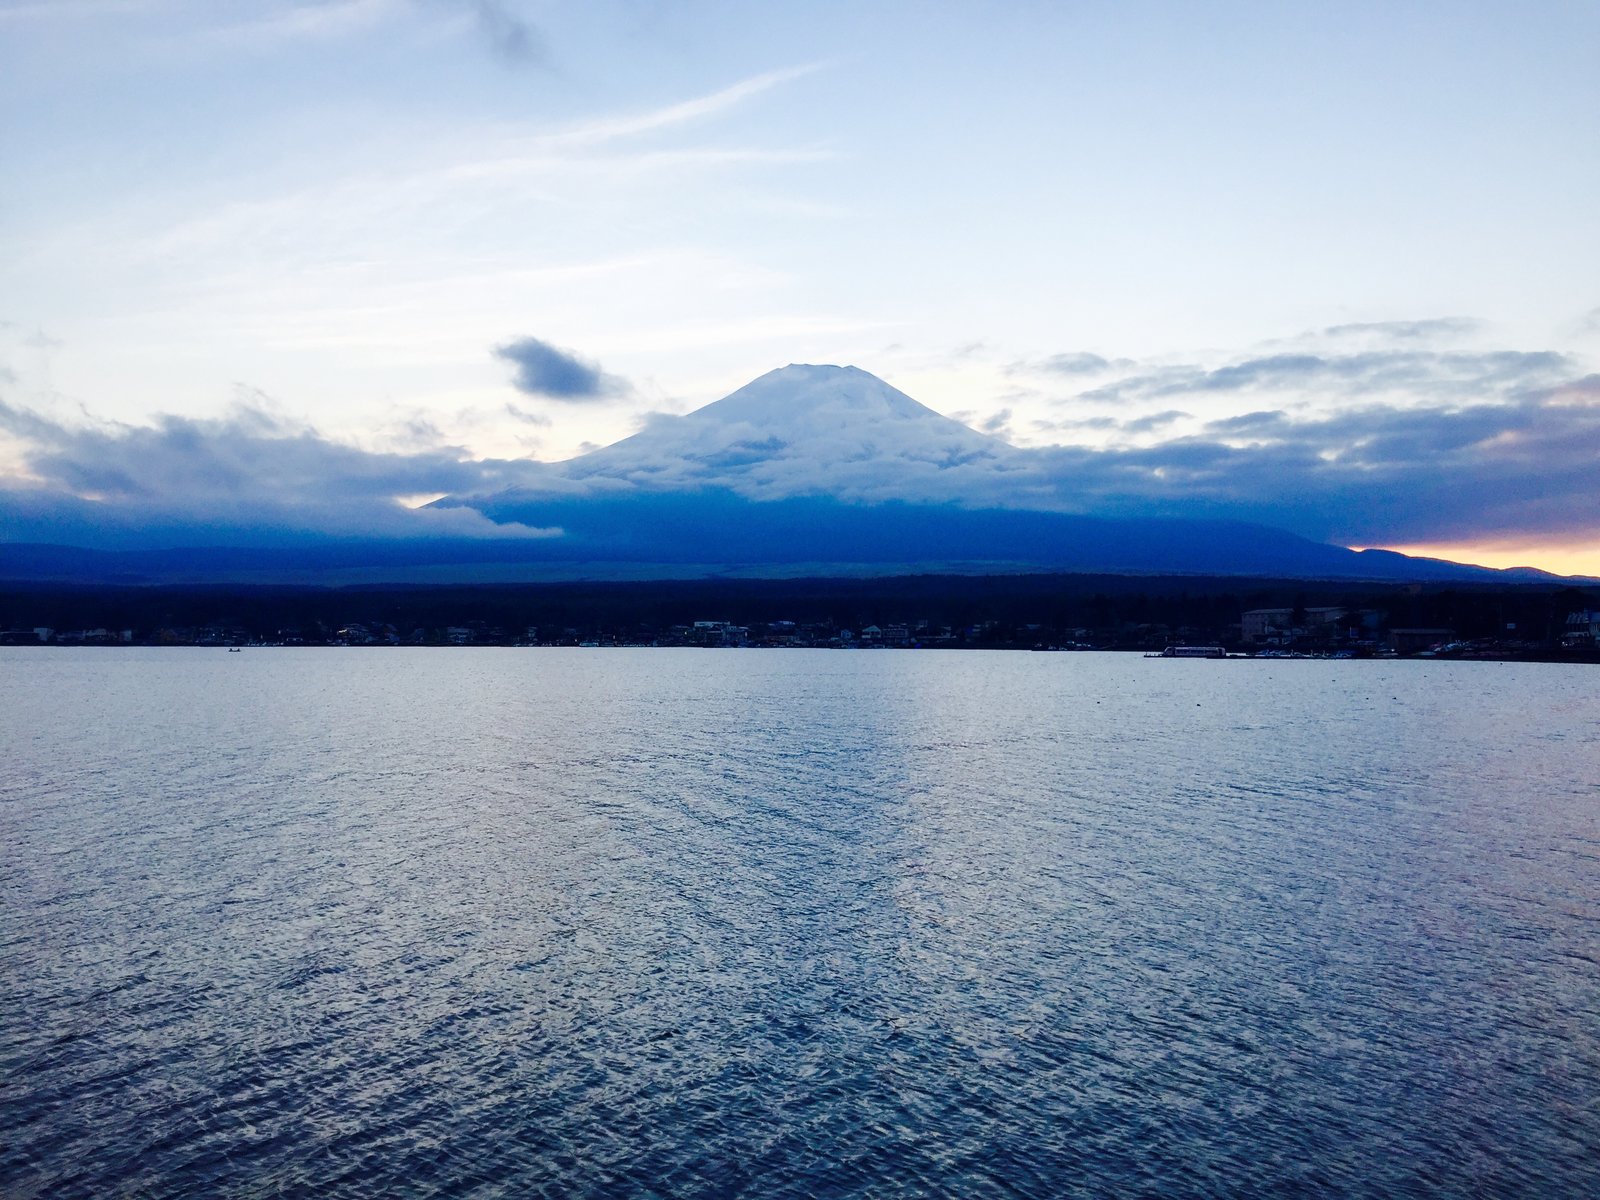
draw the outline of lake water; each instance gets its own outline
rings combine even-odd
[[[1102,654],[636,650],[0,650],[0,1195],[31,1196],[607,1196],[1600,1195],[1600,670],[1486,663],[1158,661]]]

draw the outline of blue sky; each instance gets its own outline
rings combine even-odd
[[[397,463],[419,462],[417,494],[434,490],[441,463],[564,457],[631,433],[651,413],[689,411],[788,361],[856,363],[932,406],[1025,445],[1188,463],[1201,445],[1240,451],[1253,512],[1347,543],[1445,547],[1478,561],[1517,561],[1600,574],[1600,488],[1582,470],[1599,437],[1600,281],[1600,5],[1572,4],[751,4],[399,0],[202,3],[197,0],[0,0],[0,401],[10,415],[0,446],[8,491],[79,488],[62,456],[190,422],[220,438],[270,427]],[[1414,435],[1365,508],[1358,489],[1297,485],[1294,463],[1347,458],[1405,423]],[[1403,499],[1461,471],[1485,488],[1483,507],[1403,513]],[[581,370],[564,375],[528,347],[565,351]],[[594,386],[517,387],[565,377]]]

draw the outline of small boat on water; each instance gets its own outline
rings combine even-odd
[[[1146,658],[1186,658],[1223,659],[1227,657],[1226,648],[1219,646],[1168,646],[1158,654],[1146,654]]]

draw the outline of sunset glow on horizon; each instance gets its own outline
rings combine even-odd
[[[1558,575],[1600,579],[1600,544],[1543,543],[1520,541],[1503,541],[1465,544],[1436,543],[1375,546],[1411,556],[1442,559],[1453,562],[1502,569],[1530,567]]]

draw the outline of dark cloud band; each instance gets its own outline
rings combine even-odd
[[[65,541],[83,545],[201,544],[239,538],[249,542],[293,541],[310,536],[413,537],[447,533],[453,536],[528,536],[527,528],[502,528],[465,510],[449,514],[405,508],[398,497],[488,490],[531,481],[539,464],[500,460],[470,460],[457,448],[413,453],[375,453],[327,439],[308,427],[290,425],[257,408],[243,407],[227,418],[206,421],[166,415],[150,426],[106,425],[71,427],[0,401],[0,429],[18,442],[32,480],[0,487],[0,541]]]
[[[528,535],[527,529],[501,529],[473,512],[470,499],[510,489],[557,491],[569,497],[702,488],[729,488],[757,500],[833,493],[861,502],[903,499],[984,507],[1038,508],[1113,516],[1226,517],[1259,522],[1325,541],[1368,545],[1526,537],[1544,541],[1600,538],[1600,375],[1573,375],[1536,385],[1571,364],[1559,355],[1488,355],[1435,359],[1410,402],[1348,402],[1313,413],[1300,406],[1270,407],[1211,421],[1193,434],[1136,447],[1020,449],[984,439],[981,451],[864,458],[847,437],[825,453],[792,454],[765,429],[742,426],[738,443],[603,471],[592,458],[565,464],[470,459],[459,448],[373,454],[248,407],[221,421],[163,417],[151,426],[70,426],[0,402],[0,427],[14,443],[28,475],[0,490],[0,540],[124,539],[184,528],[195,538],[239,528],[348,536],[415,534],[426,521],[477,521],[471,533]],[[540,387],[591,399],[608,387],[601,372],[536,342],[537,350],[513,359]],[[1176,409],[1130,420],[1082,419],[1062,425],[1156,435],[1185,414]],[[470,498],[448,516],[403,509],[395,497],[435,493]],[[1280,360],[1243,372],[1326,372],[1325,363]]]

